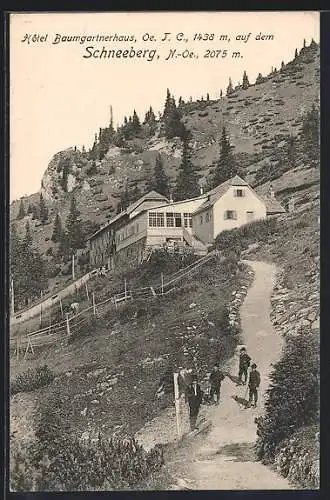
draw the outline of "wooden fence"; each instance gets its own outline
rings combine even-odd
[[[94,291],[91,298],[92,305],[76,314],[67,313],[64,320],[32,332],[21,334],[14,338],[10,338],[10,350],[18,359],[22,353],[25,358],[29,352],[34,353],[35,348],[49,345],[61,342],[65,342],[83,326],[88,324],[91,316],[100,317],[111,307],[117,308],[129,301],[140,299],[145,300],[154,298],[160,296],[165,296],[173,291],[178,283],[187,277],[213,258],[220,254],[215,250],[186,267],[173,274],[166,279],[161,275],[160,285],[156,286],[151,286],[135,289],[128,288],[125,280],[124,291],[109,297],[101,302],[96,303]]]

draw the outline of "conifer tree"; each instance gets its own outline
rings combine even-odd
[[[31,246],[32,244],[33,239],[32,238],[31,230],[30,225],[28,220],[25,227],[25,235],[24,242],[27,246]]]
[[[267,78],[263,77],[261,73],[259,73],[256,79],[256,85],[263,83],[266,79]]]
[[[33,212],[33,205],[31,204],[28,205],[27,214],[32,214]]]
[[[154,190],[159,193],[167,197],[169,196],[169,179],[165,172],[162,159],[159,153],[156,158],[156,162],[153,176],[148,185],[148,191]]]
[[[233,93],[234,91],[232,81],[230,77],[229,78],[229,83],[227,87],[227,91],[226,92],[227,96]]]
[[[242,84],[242,88],[245,90],[250,86],[248,78],[246,71],[244,71],[243,76]]]
[[[296,47],[295,52],[295,58],[299,57],[298,56],[298,51]]]
[[[233,154],[233,148],[230,143],[230,139],[226,131],[225,127],[223,127],[221,136],[220,141],[220,154],[219,159],[213,171],[210,175],[209,182],[209,188],[211,189],[221,184],[227,180],[233,177],[238,173],[238,169],[236,165],[235,158]]]
[[[209,93],[207,93],[206,100],[209,101],[210,100]]]
[[[39,212],[39,218],[42,224],[46,224],[45,223],[48,219],[48,210],[42,194],[43,193],[40,193]]]
[[[176,200],[181,200],[185,199],[192,198],[199,195],[199,177],[196,166],[193,165],[191,158],[191,148],[189,142],[191,139],[191,134],[185,128],[182,140],[183,149],[181,163],[179,169],[178,175],[176,180],[175,191],[174,195]]]
[[[220,93],[220,100],[223,96],[223,92],[221,88]]]
[[[24,218],[26,214],[24,204],[22,199],[21,199],[19,207],[18,215],[17,218],[20,219]]]
[[[138,116],[135,110],[133,111],[132,124],[132,131],[134,135],[138,135],[141,130],[141,124]]]
[[[304,156],[311,166],[317,167],[319,164],[320,149],[319,138],[319,113],[314,104],[311,109],[311,110],[307,112],[303,119],[302,131],[301,138],[303,149]]]
[[[281,71],[283,71],[285,65],[283,60],[281,63]]]
[[[84,247],[84,244],[82,230],[82,225],[80,217],[80,212],[76,205],[76,201],[73,195],[71,199],[70,211],[67,218],[66,223],[66,230],[68,247],[74,251]]]
[[[63,230],[62,225],[61,219],[59,213],[57,213],[54,222],[53,233],[51,239],[54,243],[59,243],[61,239]]]

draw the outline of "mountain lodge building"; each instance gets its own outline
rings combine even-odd
[[[110,270],[118,262],[142,261],[146,253],[154,248],[175,247],[189,247],[195,254],[205,255],[219,233],[225,230],[236,228],[253,221],[264,219],[269,216],[285,213],[284,209],[276,199],[272,190],[269,197],[263,197],[256,193],[246,181],[236,175],[210,191],[197,197],[175,202],[154,191],[149,192],[112,219],[89,238],[90,262],[92,266],[97,267],[107,265]]]

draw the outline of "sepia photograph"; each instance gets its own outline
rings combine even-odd
[[[147,12],[18,12],[9,14],[10,185],[9,284],[9,491],[14,492],[320,490],[320,13],[316,11]]]

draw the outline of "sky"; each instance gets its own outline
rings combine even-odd
[[[276,12],[197,12],[91,13],[34,13],[10,14],[10,195],[11,201],[40,190],[41,179],[51,158],[56,152],[76,145],[90,147],[99,128],[109,125],[110,104],[113,108],[114,124],[121,124],[125,115],[132,115],[134,108],[142,121],[150,104],[156,113],[163,110],[167,87],[175,97],[199,99],[209,93],[210,98],[218,98],[220,89],[226,90],[230,76],[234,84],[241,80],[244,69],[252,84],[260,71],[264,75],[268,74],[273,66],[279,68],[283,59],[285,63],[293,59],[295,50],[302,47],[304,38],[308,45],[312,38],[319,43],[319,12]],[[101,51],[103,47],[107,50],[157,50],[155,58],[105,58],[83,57],[92,54],[92,49]],[[93,35],[132,36],[136,41],[96,41],[52,43],[60,37]],[[183,55],[166,60],[170,50],[175,50]],[[197,35],[214,34],[214,40],[201,40]],[[255,40],[258,34],[272,35],[274,39]],[[233,56],[232,52],[240,52],[240,57]],[[204,57],[208,51],[214,57]],[[163,42],[165,32],[170,33]]]

